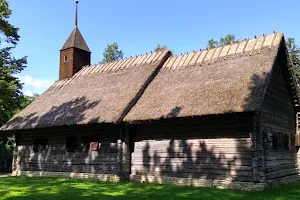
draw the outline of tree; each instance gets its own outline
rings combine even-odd
[[[237,41],[234,34],[228,34],[224,37],[221,37],[219,41],[217,41],[213,39],[212,39],[208,41],[208,48],[215,48],[221,46],[230,45],[231,43],[238,42],[238,39]]]
[[[294,72],[296,76],[298,86],[300,82],[300,48],[297,46],[294,38],[287,38],[286,43],[287,47],[290,57],[291,61],[293,64]]]
[[[208,42],[208,47],[211,48],[215,48],[219,46],[219,42],[212,39],[211,38]]]
[[[168,49],[168,48],[166,45],[162,45],[158,44],[154,50],[154,52],[158,52],[164,49]]]
[[[19,79],[14,76],[19,73],[24,69],[27,62],[26,56],[20,59],[14,58],[11,54],[12,49],[16,47],[20,37],[18,33],[18,28],[14,26],[8,21],[12,11],[9,8],[9,3],[5,0],[0,0],[0,126],[4,124],[7,121],[15,114],[16,110],[21,109],[21,103],[25,100],[22,91],[22,85]],[[11,167],[12,149],[13,137],[2,137],[0,140],[0,171],[7,171]]]
[[[107,45],[106,49],[105,47],[105,52],[103,53],[103,57],[104,57],[102,61],[100,62],[103,63],[110,62],[112,61],[119,60],[123,59],[123,55],[124,55],[122,51],[123,50],[119,50],[119,47],[117,43],[115,41],[113,44]]]
[[[17,109],[15,112],[15,114],[19,112],[25,108],[30,104],[40,95],[37,94],[32,95],[34,96],[23,96],[25,97],[21,100],[20,105],[20,109]]]

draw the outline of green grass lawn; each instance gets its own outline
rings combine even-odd
[[[183,187],[171,185],[165,185],[143,184],[129,182],[113,183],[100,182],[84,180],[44,178],[7,177],[9,178],[0,178],[0,200],[14,200],[18,199],[25,200],[48,200],[52,199],[59,200],[67,200],[86,199],[97,200],[118,199],[122,200],[151,199],[156,200],[160,199],[173,200],[197,199],[216,200],[226,199],[239,200],[249,200],[247,199],[256,200],[268,199],[277,200],[285,200],[300,199],[300,181],[289,184],[281,185],[277,187],[267,189],[261,192],[246,192],[230,190],[224,190],[204,188]]]

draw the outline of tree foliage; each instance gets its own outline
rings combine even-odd
[[[158,52],[164,49],[168,49],[168,48],[166,45],[162,45],[158,44],[154,50],[154,52]]]
[[[22,108],[22,102],[24,102],[24,97],[21,90],[22,89],[22,85],[19,79],[14,76],[21,72],[24,68],[27,61],[26,57],[18,59],[12,56],[11,52],[13,48],[15,48],[18,42],[20,37],[18,33],[18,28],[9,23],[9,18],[12,12],[7,1],[5,0],[0,0],[0,126],[4,124],[7,121],[14,115],[16,111]],[[11,165],[13,137],[2,137],[0,140],[0,171],[5,171],[9,169]]]
[[[235,42],[238,42],[238,40],[236,40],[236,38],[234,34],[228,34],[224,37],[221,37],[219,41],[213,40],[215,39],[210,39],[208,42],[208,48],[213,48],[221,46],[228,45]]]
[[[297,80],[297,83],[299,87],[300,81],[300,48],[297,46],[294,38],[287,38],[286,43],[287,47],[290,57],[291,61],[293,64],[294,72],[296,76]]]
[[[124,54],[123,54],[122,50],[120,50],[118,45],[115,41],[113,44],[107,45],[106,49],[105,47],[105,52],[103,53],[103,57],[104,57],[102,61],[100,62],[103,63],[110,62],[112,61],[119,60],[123,59]]]

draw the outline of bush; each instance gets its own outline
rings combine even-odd
[[[12,137],[1,137],[0,140],[0,172],[5,173],[11,172],[12,170],[12,160],[13,156],[14,140],[15,142],[14,136],[10,136]]]

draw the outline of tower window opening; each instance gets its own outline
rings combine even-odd
[[[68,56],[64,56],[64,62],[68,62]]]

